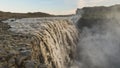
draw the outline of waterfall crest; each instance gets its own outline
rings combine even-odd
[[[63,18],[55,19],[43,19],[31,18],[27,18],[25,19],[19,19],[15,21],[10,22],[6,22],[12,27],[9,30],[13,32],[27,35],[30,35],[30,39],[29,37],[31,44],[30,42],[31,48],[31,58],[29,59],[28,60],[32,61],[37,64],[34,66],[39,66],[41,64],[46,66],[44,67],[51,68],[69,68],[74,62],[74,60],[76,56],[76,47],[78,40],[78,35],[79,33],[76,27],[72,21],[68,19]],[[23,60],[26,61],[28,61],[27,60]],[[25,62],[21,63],[24,64],[24,63]]]

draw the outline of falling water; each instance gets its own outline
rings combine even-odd
[[[37,65],[43,64],[48,68],[67,68],[71,66],[74,62],[75,57],[76,53],[76,47],[78,39],[78,31],[76,27],[71,20],[64,18],[58,18],[54,17],[56,18],[26,18],[15,20],[17,21],[11,21],[13,22],[6,21],[11,27],[11,29],[10,30],[17,33],[28,34],[30,34],[32,36],[31,41],[32,47],[32,51],[31,60],[36,61],[34,62],[38,64]]]

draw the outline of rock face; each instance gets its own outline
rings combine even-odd
[[[34,21],[31,21],[27,19],[23,21],[23,19],[20,20],[12,21],[11,22],[1,23],[2,24],[9,26],[6,30],[2,30],[7,27],[5,27],[1,26],[1,36],[2,36],[0,40],[0,68],[69,68],[72,63],[74,62],[75,56],[76,46],[78,39],[78,32],[76,28],[70,20],[66,19],[37,19],[37,22],[35,18]]]

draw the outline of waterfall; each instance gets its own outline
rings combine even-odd
[[[17,64],[13,64],[18,68],[19,68],[19,66],[27,68],[29,68],[25,66],[30,66],[29,62],[30,64],[31,62],[33,66],[32,68],[36,67],[40,67],[43,65],[47,68],[120,68],[120,53],[119,55],[120,47],[120,19],[119,14],[110,13],[112,14],[110,16],[110,14],[106,16],[106,19],[101,19],[96,21],[92,21],[92,23],[90,19],[89,23],[83,22],[80,21],[82,16],[81,15],[77,15],[70,17],[57,17],[37,18],[26,18],[20,19],[13,21],[3,21],[12,27],[9,30],[12,32],[19,34],[19,33],[24,35],[26,36],[30,36],[30,38],[28,38],[30,42],[31,47],[30,50],[31,56],[30,54],[29,58],[23,58],[20,60],[13,59],[16,61],[18,61],[18,63]],[[21,55],[17,54],[17,57],[15,53],[15,58],[21,57]],[[9,65],[9,63],[6,64]]]
[[[39,62],[44,64],[48,65],[48,68],[66,68],[70,65],[71,65],[75,57],[76,44],[77,44],[78,31],[77,31],[75,26],[68,21],[65,20],[61,21],[63,20],[58,21],[60,20],[56,21],[45,23],[40,27],[42,27],[41,29],[43,30],[38,30],[40,31],[36,32],[33,38],[34,42],[33,40],[33,59],[34,59]],[[41,61],[38,61],[38,59],[41,59]]]
[[[76,46],[78,42],[78,33],[79,33],[77,29],[72,20],[71,20],[67,18],[63,18],[58,17],[60,18],[54,17],[56,18],[26,18],[15,20],[17,21],[11,21],[13,22],[5,21],[12,27],[9,30],[16,33],[22,33],[24,35],[30,34],[31,38],[31,43],[32,47],[31,48],[32,53],[31,58],[30,60],[34,61],[37,65],[36,66],[40,64],[44,64],[47,68],[69,68],[74,62],[74,60],[76,56]]]

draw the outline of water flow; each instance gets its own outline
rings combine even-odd
[[[75,61],[73,61],[75,57],[76,51],[76,45],[78,41],[78,30],[77,30],[75,25],[73,25],[73,21],[65,18],[63,17],[64,18],[60,17],[62,18],[27,18],[19,19],[15,21],[10,22],[8,21],[4,22],[11,26],[10,30],[16,33],[24,34],[32,36],[31,40],[32,50],[31,60],[35,61],[37,65],[41,64],[45,64],[43,65],[47,67],[45,68],[67,68]]]

